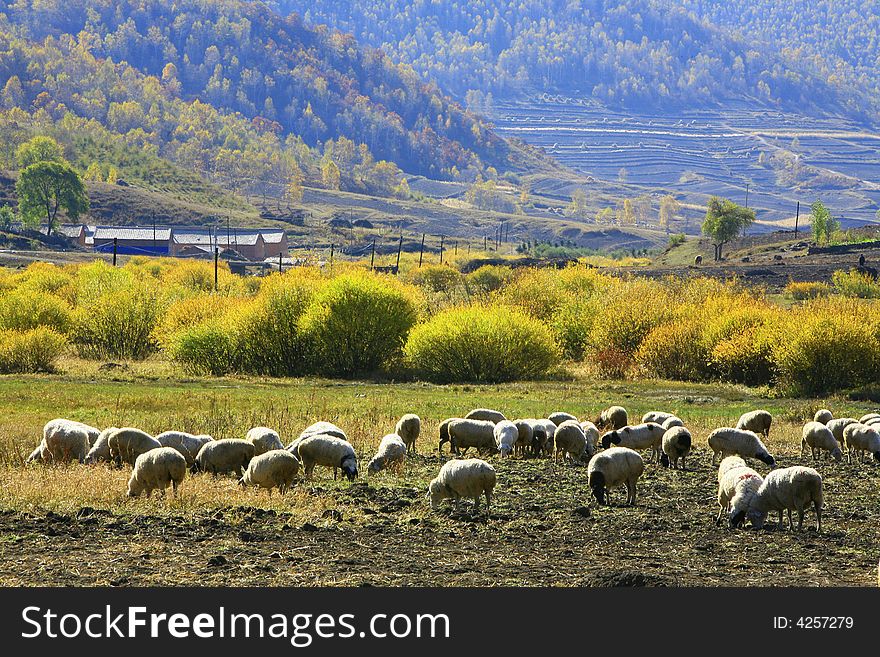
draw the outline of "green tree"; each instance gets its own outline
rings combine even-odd
[[[722,258],[722,247],[755,221],[755,214],[753,210],[740,206],[729,200],[713,196],[709,202],[706,217],[702,226],[702,233],[711,238],[715,249],[715,260],[719,262]]]
[[[87,169],[84,175],[84,180],[89,181],[102,181],[104,178],[100,165],[96,162],[92,162]]]
[[[16,185],[16,191],[19,201],[19,212],[24,224],[38,227],[44,217],[47,222],[47,235],[51,233],[58,225],[58,212],[64,209],[69,219],[74,220],[89,209],[89,202],[83,182],[78,173],[66,163],[58,162],[37,162],[21,170]]]
[[[818,200],[811,205],[811,222],[813,237],[817,244],[823,242],[827,243],[835,231],[839,229],[840,225],[839,221],[832,217],[831,213],[821,201]]]
[[[37,136],[20,145],[16,151],[16,160],[20,169],[24,169],[29,166],[41,162],[65,162],[63,151],[61,147],[53,138],[45,136]]]
[[[15,220],[15,212],[11,206],[7,205],[0,207],[0,230],[9,231],[12,227]]]
[[[575,189],[571,195],[571,200],[565,211],[567,216],[582,219],[587,217],[587,200],[585,192],[580,189]]]

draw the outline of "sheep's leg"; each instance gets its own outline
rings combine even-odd
[[[778,516],[777,529],[781,531],[784,527],[783,512],[784,511],[780,509],[778,512]]]
[[[333,471],[334,473],[334,481],[338,480],[337,479],[338,470],[335,466]]]
[[[792,520],[792,510],[790,507],[787,511],[789,530],[790,531],[794,531],[794,528]]]
[[[636,484],[634,480],[628,480],[627,483],[627,504],[631,505],[635,505],[636,499]]]
[[[814,502],[814,507],[816,514],[817,518],[817,522],[816,529],[817,533],[821,533],[821,515],[822,511],[821,506],[818,502]]]
[[[172,480],[171,485],[172,483],[172,496],[176,498],[177,496],[177,487],[178,485],[176,480]]]
[[[804,508],[800,508],[799,510],[798,508],[799,519],[798,532],[802,531],[803,520],[805,515],[805,510]]]
[[[487,517],[491,515],[491,491],[489,490],[485,490],[487,491],[484,491],[486,498],[487,513]]]
[[[803,457],[807,445],[806,440],[807,439],[802,438],[801,445],[800,456]]]

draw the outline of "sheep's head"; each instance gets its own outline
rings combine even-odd
[[[660,458],[660,462],[663,466],[667,468],[671,467],[671,465],[669,457],[666,453],[663,453]]]
[[[592,471],[589,476],[589,485],[593,494],[599,505],[603,505],[606,503],[605,484],[605,477],[603,473],[599,471]]]
[[[382,470],[385,466],[385,457],[377,456],[369,461],[368,466],[368,474],[372,473],[376,473]]]
[[[190,471],[193,475],[202,471],[202,467],[200,462],[196,459],[196,461],[195,459],[190,467]]]
[[[759,511],[755,509],[751,509],[747,512],[746,516],[750,522],[753,528],[758,529],[762,529],[766,520],[767,516],[767,512]]]
[[[425,499],[430,501],[432,509],[436,509],[440,502],[450,496],[448,489],[437,477],[429,483],[428,491]]]
[[[775,468],[777,464],[774,458],[769,454],[764,452],[755,455],[756,458],[772,468]]]
[[[343,473],[350,481],[354,481],[358,475],[356,456],[350,455],[342,459],[340,466]]]
[[[601,439],[602,445],[604,449],[608,448],[613,444],[618,444],[621,442],[621,438],[617,430],[604,434]]]
[[[730,529],[734,529],[740,527],[745,520],[747,511],[745,508],[740,510],[734,510],[730,512],[729,517],[729,525]]]
[[[839,447],[835,447],[830,453],[830,456],[836,460],[838,462],[842,461],[843,456],[842,453],[841,449]]]

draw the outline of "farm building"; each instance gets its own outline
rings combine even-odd
[[[116,240],[116,250],[118,254],[163,256],[170,254],[169,249],[172,233],[172,229],[167,227],[126,227],[96,226],[94,232],[94,250],[105,253],[114,251],[114,240]]]

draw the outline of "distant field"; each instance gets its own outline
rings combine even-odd
[[[650,585],[858,586],[876,583],[880,470],[875,465],[816,463],[825,480],[826,509],[822,532],[731,531],[714,525],[716,477],[704,439],[711,428],[730,424],[745,410],[763,406],[777,417],[768,446],[783,466],[808,462],[799,457],[800,424],[820,405],[856,417],[874,407],[838,399],[807,401],[763,398],[748,388],[643,381],[620,383],[602,381],[536,382],[498,386],[357,383],[329,380],[185,379],[155,361],[107,374],[94,363],[65,363],[63,375],[0,377],[0,585],[542,585],[585,586],[634,581]],[[634,418],[653,408],[677,412],[693,431],[697,447],[686,472],[668,471],[648,463],[635,508],[593,506],[586,484],[586,468],[539,459],[489,459],[499,473],[491,518],[449,508],[433,513],[424,499],[426,485],[449,455],[437,455],[437,422],[477,406],[497,407],[512,417],[545,415],[564,409],[587,419],[612,402],[624,404]],[[361,476],[355,484],[333,480],[325,469],[283,497],[239,488],[233,477],[187,476],[176,500],[124,498],[128,468],[22,465],[46,421],[58,415],[100,425],[135,425],[152,432],[173,428],[208,432],[219,438],[241,436],[251,425],[268,424],[289,441],[315,419],[331,420],[346,430],[360,457]],[[386,473],[366,478],[365,464],[380,439],[403,412],[416,412],[424,419],[418,450],[399,479]]]

